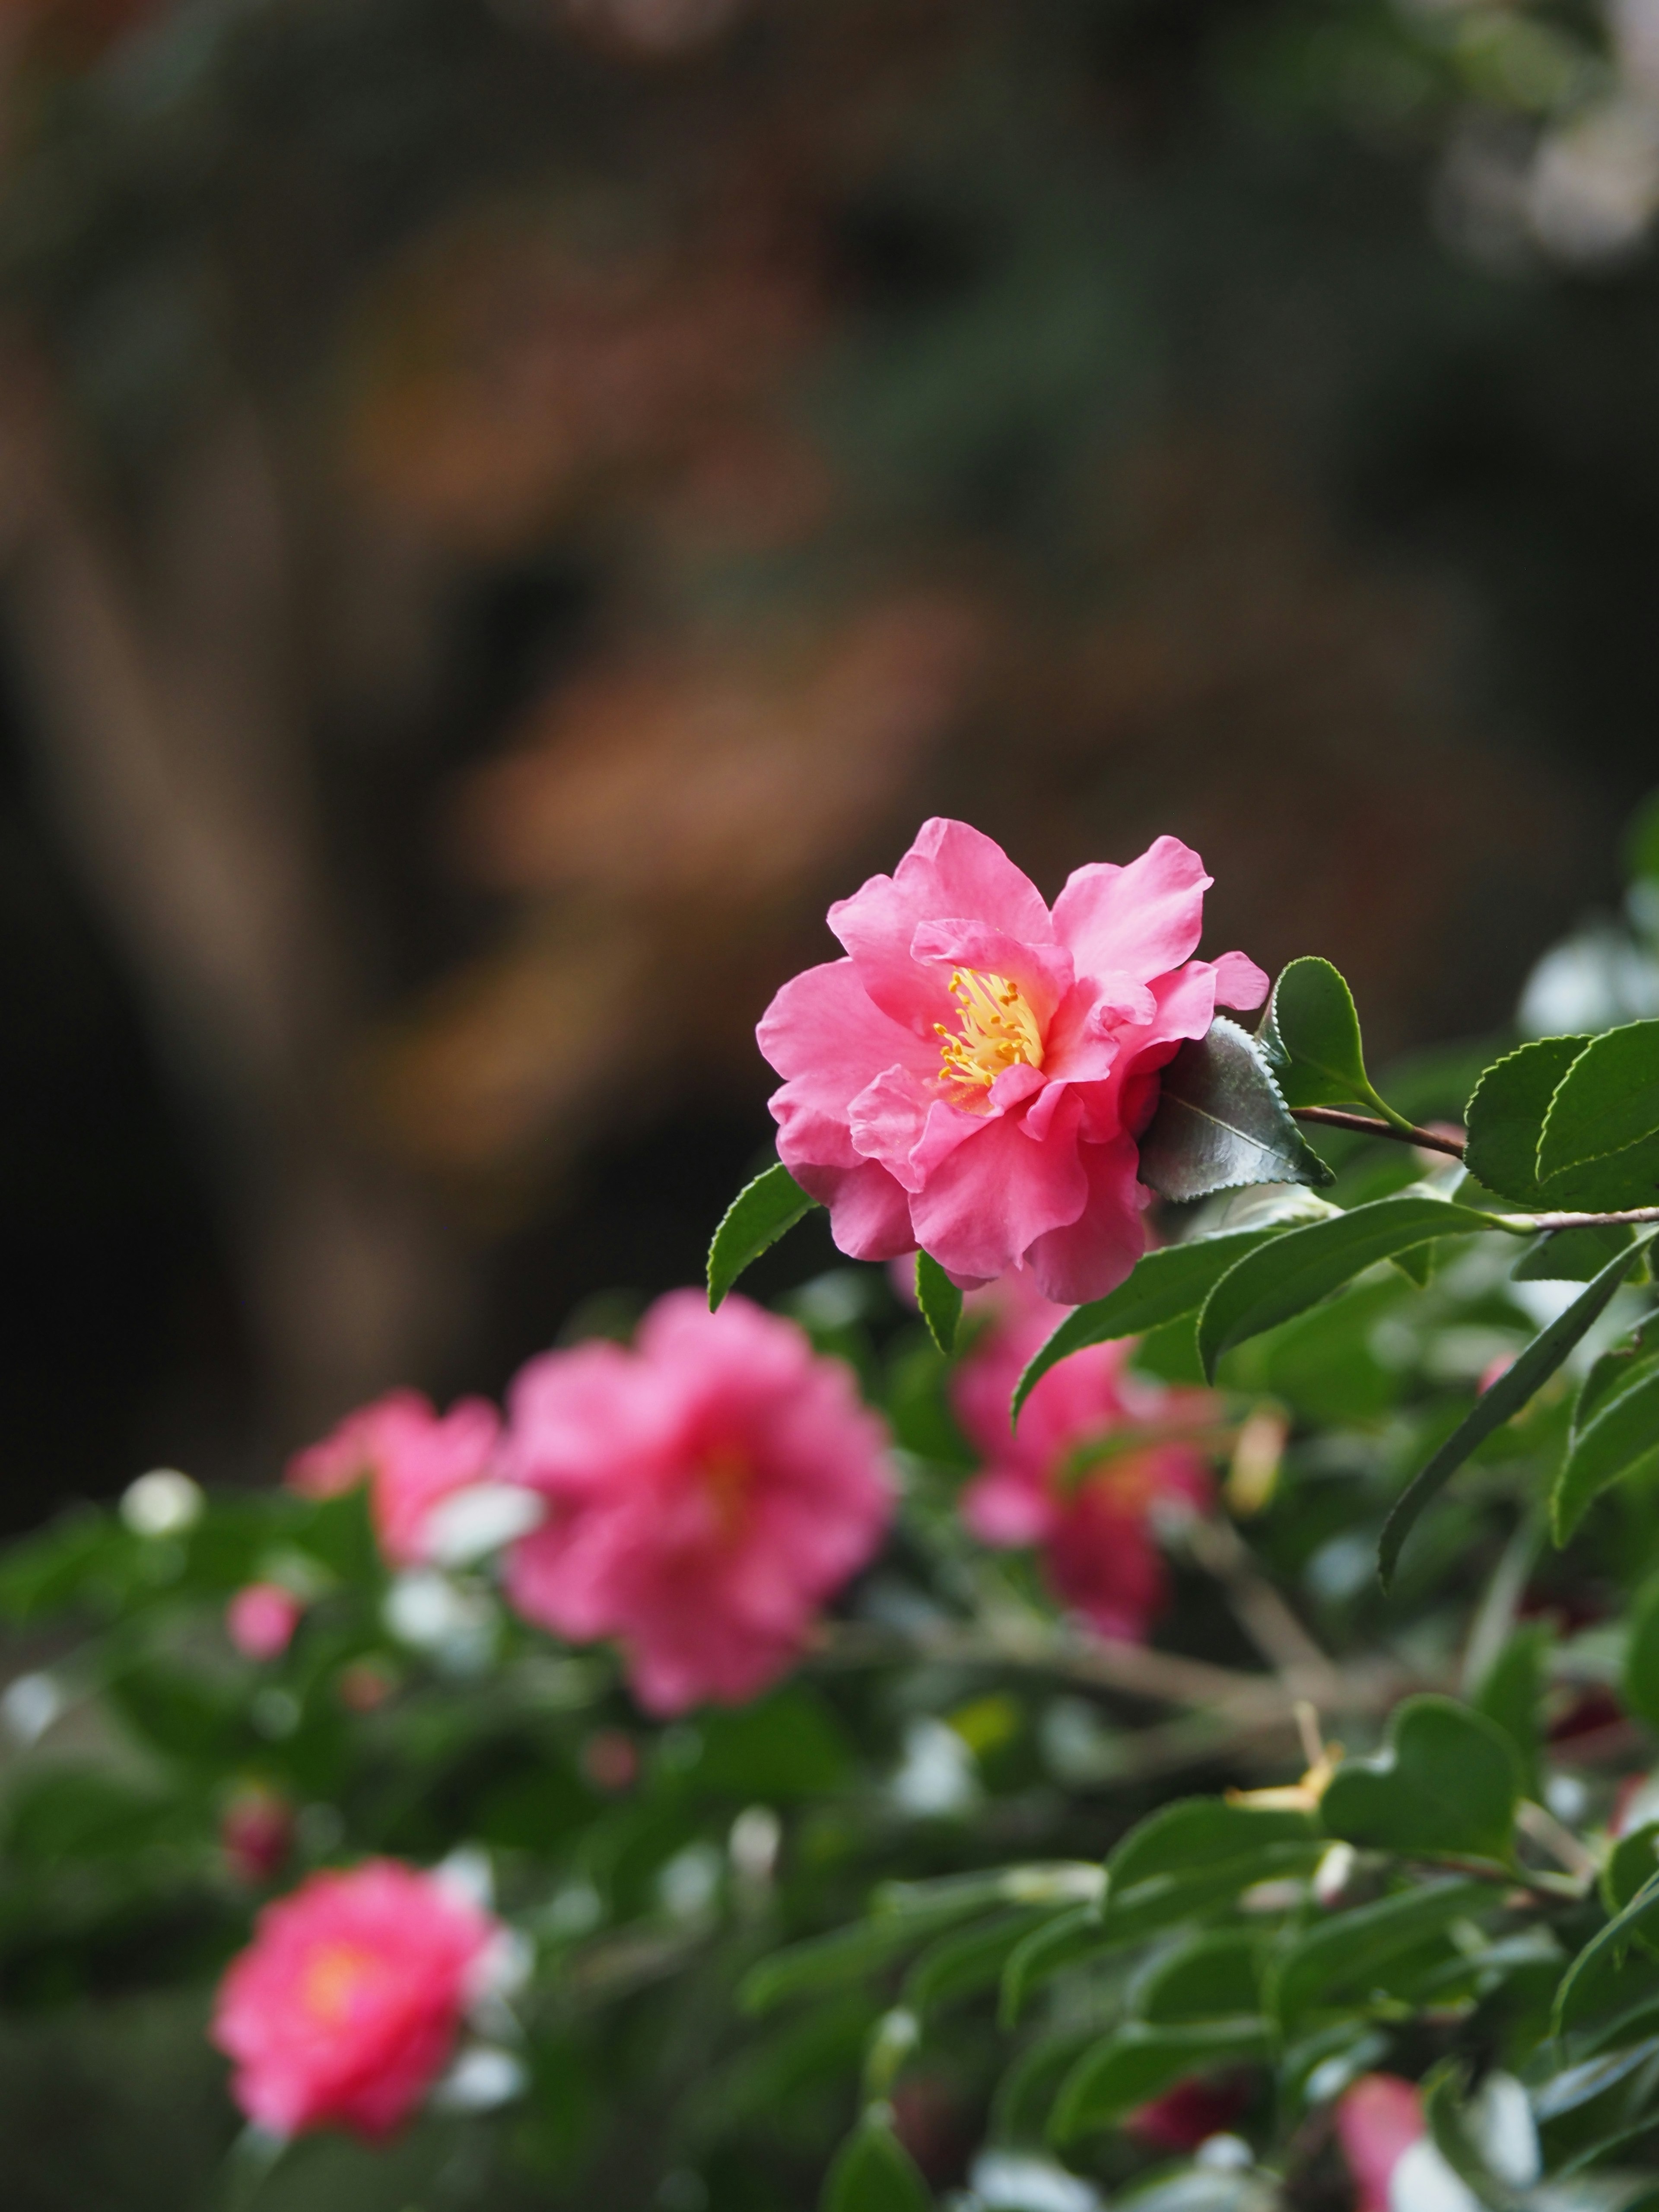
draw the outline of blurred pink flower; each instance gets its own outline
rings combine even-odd
[[[1340,2096],[1335,2111],[1335,2128],[1340,2148],[1357,2189],[1356,2212],[1389,2212],[1390,2182],[1401,2155],[1425,2133],[1419,2091],[1414,2084],[1393,2075],[1379,2073],[1361,2075]]]
[[[257,1786],[240,1790],[226,1808],[221,1819],[219,1838],[228,1869],[236,1881],[250,1887],[264,1887],[281,1869],[292,1846],[295,1824],[293,1808],[284,1797],[266,1788]]]
[[[1210,1501],[1212,1486],[1207,1463],[1192,1443],[1172,1439],[1109,1450],[1091,1463],[1089,1452],[1127,1427],[1200,1426],[1212,1416],[1212,1400],[1202,1390],[1174,1390],[1127,1371],[1132,1344],[1123,1340],[1086,1348],[1052,1368],[1031,1392],[1015,1429],[1009,1404],[1018,1376],[1066,1312],[1043,1300],[1023,1270],[1009,1276],[976,1304],[993,1316],[989,1328],[955,1373],[951,1395],[958,1420],[987,1464],[963,1493],[960,1510],[974,1534],[992,1546],[1042,1547],[1048,1578],[1059,1597],[1106,1637],[1141,1641],[1166,1600],[1164,1562],[1148,1527],[1148,1515],[1161,1501],[1201,1510]]]
[[[1072,1305],[1101,1297],[1126,1279],[1146,1246],[1136,1143],[1157,1103],[1157,1073],[1184,1041],[1206,1033],[1217,1005],[1254,1007],[1267,993],[1267,977],[1241,953],[1194,961],[1208,878],[1197,854],[1167,836],[1126,866],[1093,863],[1073,872],[1052,911],[994,841],[962,822],[928,820],[892,877],[875,876],[828,915],[848,957],[808,969],[780,989],[758,1028],[762,1052],[786,1080],[772,1099],[780,1157],[803,1187],[829,1206],[836,1243],[852,1257],[884,1260],[921,1245],[964,1288],[993,1279],[1025,1259],[1044,1295]]]
[[[1231,2127],[1250,2100],[1248,2078],[1229,2074],[1218,2078],[1188,2076],[1156,2099],[1133,2110],[1121,2122],[1125,2132],[1149,2147],[1176,2152],[1191,2152],[1209,2137]]]
[[[301,1602],[291,1591],[276,1583],[259,1582],[242,1587],[228,1601],[225,1618],[227,1632],[233,1645],[244,1656],[261,1663],[275,1660],[287,1650],[303,1611]]]
[[[872,1556],[892,1510],[881,1422],[861,1405],[847,1368],[815,1354],[800,1328],[734,1296],[712,1316],[699,1293],[684,1290],[660,1298],[643,1320],[635,1349],[592,1342],[531,1360],[512,1386],[501,1471],[547,1497],[550,1520],[509,1553],[507,1592],[525,1616],[575,1642],[614,1636],[624,1647],[634,1690],[652,1712],[675,1713],[705,1698],[738,1703],[753,1696],[792,1664],[817,1607]]]
[[[259,1913],[252,1944],[232,1962],[219,1987],[211,2039],[235,2063],[232,2094],[251,2121],[282,2136],[336,2123],[372,2139],[385,2136],[409,2115],[447,2064],[497,1923],[436,1877],[384,1858],[342,1872],[321,1872]]]
[[[411,1390],[397,1390],[349,1415],[326,1437],[289,1461],[285,1479],[292,1487],[312,1498],[331,1497],[367,1479],[371,1484],[371,1510],[380,1546],[390,1565],[402,1568],[420,1565],[426,1557],[426,1523],[434,1509],[459,1490],[484,1480],[491,1470],[501,1428],[495,1409],[482,1399],[464,1399],[441,1418],[425,1396]]]

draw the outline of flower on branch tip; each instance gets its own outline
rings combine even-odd
[[[281,1656],[288,1649],[304,1609],[301,1600],[283,1584],[258,1581],[237,1590],[227,1604],[225,1618],[227,1634],[236,1650],[247,1659],[264,1663]]]
[[[853,1258],[887,1260],[921,1246],[964,1289],[1026,1264],[1048,1298],[1073,1305],[1102,1297],[1126,1279],[1146,1246],[1137,1142],[1158,1102],[1158,1073],[1185,1040],[1206,1035],[1218,1006],[1254,1008],[1267,994],[1268,978],[1241,953],[1196,961],[1207,877],[1197,854],[1167,836],[1128,865],[1091,864],[1073,872],[1052,908],[992,839],[960,821],[929,820],[890,877],[877,875],[828,915],[848,956],[794,976],[775,997],[757,1030],[762,1051],[785,1081],[772,1099],[780,1158],[802,1187],[829,1207],[836,1244]]]
[[[289,1461],[285,1476],[289,1486],[313,1498],[334,1496],[367,1480],[370,1486],[370,1508],[380,1546],[391,1565],[405,1569],[427,1563],[443,1526],[443,1509],[459,1492],[487,1481],[499,1441],[500,1422],[494,1407],[483,1399],[464,1399],[441,1417],[425,1396],[411,1390],[397,1390],[348,1416],[329,1436]]]
[[[1152,1523],[1159,1511],[1200,1511],[1212,1502],[1212,1474],[1196,1441],[1214,1419],[1213,1401],[1206,1391],[1173,1389],[1129,1372],[1130,1340],[1087,1347],[1049,1370],[1033,1389],[1016,1430],[1008,1412],[1013,1387],[1031,1357],[1065,1316],[1042,1298],[1023,1270],[971,1302],[991,1322],[951,1378],[952,1401],[958,1420],[985,1464],[961,1496],[962,1516],[980,1540],[998,1547],[1037,1546],[1055,1595],[1103,1636],[1141,1642],[1167,1601],[1167,1577]]]
[[[211,2039],[234,2062],[233,2094],[248,2119],[281,2137],[335,2124],[373,2140],[386,2136],[415,2110],[450,2061],[465,2013],[479,1990],[501,1925],[437,1876],[382,1858],[343,1871],[319,1873],[258,1914],[252,1942],[232,1963],[219,1986]]]
[[[703,1699],[744,1702],[787,1670],[799,1655],[817,1608],[874,1555],[893,1509],[883,1423],[861,1403],[848,1369],[817,1354],[799,1327],[732,1296],[712,1316],[700,1295],[687,1290],[663,1297],[643,1318],[634,1348],[596,1341],[533,1358],[512,1384],[501,1472],[546,1498],[548,1519],[507,1554],[506,1592],[522,1615],[573,1641],[618,1640],[639,1701],[654,1714],[679,1712]]]

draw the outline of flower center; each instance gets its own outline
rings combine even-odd
[[[1021,1062],[1038,1069],[1043,1066],[1043,1044],[1036,1017],[1016,984],[1002,975],[989,971],[953,970],[949,988],[963,1011],[957,1029],[953,1032],[939,1023],[933,1025],[941,1040],[942,1081],[972,1093],[988,1091],[999,1075]]]
[[[745,1518],[753,1476],[753,1468],[746,1454],[732,1444],[719,1444],[708,1450],[702,1464],[702,1486],[719,1537],[726,1542],[737,1534]]]
[[[317,2019],[332,2026],[347,2017],[357,1991],[376,1972],[378,1962],[373,1954],[353,1944],[340,1942],[319,1946],[307,1960],[303,1978],[303,2001],[307,2010]]]

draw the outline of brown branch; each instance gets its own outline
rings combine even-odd
[[[1292,1117],[1297,1121],[1340,1128],[1368,1137],[1382,1138],[1441,1152],[1461,1160],[1464,1158],[1466,1139],[1445,1131],[1416,1126],[1397,1127],[1383,1120],[1339,1109],[1318,1107],[1291,1109]]]

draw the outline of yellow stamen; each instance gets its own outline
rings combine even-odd
[[[357,1990],[376,1972],[377,1962],[373,1954],[349,1943],[333,1943],[319,1947],[307,1963],[303,1982],[303,2000],[308,2010],[318,2019],[332,2025],[346,2018]]]
[[[1024,1064],[1040,1069],[1043,1063],[1043,1042],[1036,1017],[1016,984],[994,972],[958,969],[953,971],[949,989],[963,1009],[959,1027],[954,1033],[940,1023],[933,1025],[941,1040],[942,1079],[946,1085],[969,1093],[956,1102],[967,1106],[979,1103],[977,1094],[988,1092],[996,1078],[1015,1065]]]

